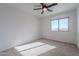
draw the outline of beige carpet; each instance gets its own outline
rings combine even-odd
[[[79,56],[79,49],[77,49],[75,45],[66,43],[59,42],[51,40],[43,39],[39,39],[41,40],[37,40],[33,42],[27,44],[23,44],[19,46],[6,50],[2,52],[0,52],[0,55],[3,56]]]

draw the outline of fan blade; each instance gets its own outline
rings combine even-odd
[[[53,4],[47,6],[48,8],[53,6],[57,5],[57,3],[53,3]]]
[[[44,6],[44,3],[41,3],[42,6]]]
[[[43,14],[45,12],[43,11],[40,13]]]
[[[41,10],[43,8],[35,8],[37,9],[33,9],[36,10]]]
[[[53,11],[49,9],[48,9],[47,10],[51,12]]]

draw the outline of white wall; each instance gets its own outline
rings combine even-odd
[[[77,9],[77,46],[79,49],[79,6]]]
[[[59,14],[48,16],[44,18],[41,19],[41,26],[42,24],[41,29],[42,27],[41,32],[42,36],[41,34],[42,38],[47,38],[48,39],[60,41],[65,42],[76,44],[77,42],[77,36],[76,38],[77,34],[77,31],[76,33],[77,28],[77,24],[76,17],[77,16],[76,13],[76,9],[73,10],[64,12],[63,12]],[[66,17],[69,16],[69,32],[52,32],[50,27],[50,23],[51,19],[57,19],[65,17]]]
[[[34,40],[39,39],[39,25],[40,27],[39,20],[38,19],[30,15],[29,14],[22,11],[18,9],[14,8],[11,7],[5,4],[0,4],[0,51],[13,47],[20,44],[30,42]]]
[[[77,29],[76,24],[77,24],[76,19],[76,11],[74,10],[70,11],[55,15],[53,16],[52,14],[49,18],[49,16],[44,18],[40,20],[33,16],[27,13],[26,13],[23,11],[16,8],[14,8],[8,5],[4,4],[0,4],[0,51],[13,47],[20,44],[30,42],[34,40],[39,39],[41,35],[41,38],[46,38],[54,40],[56,40],[64,42],[75,43],[76,45],[76,34],[77,36],[76,31],[77,30],[76,27]],[[50,22],[51,18],[61,18],[65,16],[69,16],[70,18],[70,25],[69,23],[70,29],[69,27],[70,31],[68,32],[51,32],[50,26]]]

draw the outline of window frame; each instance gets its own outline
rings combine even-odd
[[[51,19],[50,22],[50,29],[51,29],[52,24],[51,26],[51,21],[58,20],[58,31],[53,31],[51,30],[52,32],[69,32],[69,25],[70,21],[69,20],[69,15],[68,17],[64,17],[56,19]],[[59,26],[60,28],[59,21],[60,20],[66,18],[68,18],[68,30],[66,31],[60,31],[60,29]]]

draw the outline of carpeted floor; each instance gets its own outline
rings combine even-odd
[[[0,52],[0,55],[3,56],[79,56],[79,49],[77,49],[77,47],[73,44],[71,44],[60,42],[55,41],[46,39],[40,39],[38,40],[37,40],[33,42],[27,44],[23,44],[19,46],[12,48],[9,49],[2,52]]]

